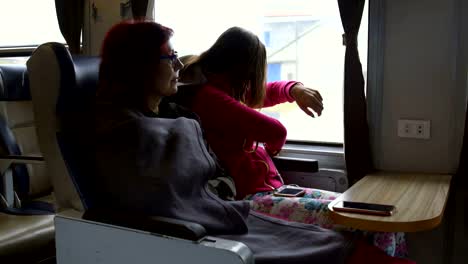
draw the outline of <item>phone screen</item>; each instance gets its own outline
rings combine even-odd
[[[375,204],[365,203],[355,202],[343,201],[343,207],[348,208],[352,208],[377,211],[382,211],[386,212],[391,211],[394,209],[394,206],[390,205]]]
[[[289,188],[287,187],[279,191],[274,193],[275,196],[292,197],[296,197],[303,196],[305,192],[303,189],[299,188]]]
[[[391,205],[377,204],[357,202],[341,201],[336,204],[333,208],[338,211],[350,212],[367,214],[388,216],[392,215],[395,208],[395,206]]]
[[[302,192],[304,191],[302,189],[290,188],[286,188],[278,192],[281,194],[296,195],[297,195]]]

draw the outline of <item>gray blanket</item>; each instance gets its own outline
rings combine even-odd
[[[209,234],[243,242],[254,252],[256,263],[324,263],[331,264],[344,262],[349,250],[350,241],[340,233],[315,226],[295,223],[290,223],[260,215],[250,211],[248,202],[244,201],[229,202],[221,200],[207,190],[207,181],[215,170],[214,161],[206,150],[199,125],[195,120],[184,118],[165,118],[149,117],[138,111],[132,110],[118,110],[111,107],[98,107],[96,113],[96,176],[101,195],[100,200],[114,209],[176,218],[196,222],[204,226]]]

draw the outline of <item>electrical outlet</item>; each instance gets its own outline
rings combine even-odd
[[[431,138],[430,137],[430,121],[428,120],[398,120],[398,136],[404,138],[427,139]]]

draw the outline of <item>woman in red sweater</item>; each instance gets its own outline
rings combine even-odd
[[[269,117],[255,110],[259,108],[272,106],[282,103],[295,101],[309,116],[320,115],[323,109],[322,98],[318,91],[305,87],[300,83],[292,81],[283,81],[266,83],[266,51],[264,46],[254,34],[240,28],[234,27],[224,32],[210,49],[199,56],[191,58],[181,76],[184,80],[184,73],[195,67],[199,67],[207,81],[198,91],[190,107],[200,117],[207,140],[218,157],[235,181],[237,192],[237,198],[241,199],[250,194],[265,191],[272,191],[282,186],[283,182],[270,157],[278,154],[286,140],[287,129],[277,120]],[[263,142],[264,148],[258,144]]]
[[[329,217],[327,205],[339,194],[321,190],[307,189],[304,199],[286,199],[272,196],[270,192],[282,186],[283,182],[271,158],[279,152],[285,143],[287,132],[285,127],[277,120],[267,116],[254,109],[273,106],[285,102],[295,102],[310,117],[320,116],[323,109],[322,97],[318,91],[305,87],[301,83],[293,81],[283,81],[266,83],[266,51],[264,46],[254,34],[241,28],[233,27],[224,32],[210,49],[198,56],[191,56],[184,59],[185,66],[180,75],[180,82],[200,83],[195,94],[187,105],[199,116],[208,143],[234,180],[237,192],[237,199],[252,199],[252,209],[286,220],[320,225],[327,228],[339,229],[342,227],[334,226]],[[372,236],[374,244],[393,256],[404,256],[406,252],[403,234],[385,233],[377,233]]]

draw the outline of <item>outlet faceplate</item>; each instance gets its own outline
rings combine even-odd
[[[427,139],[431,138],[430,137],[430,121],[428,120],[409,120],[405,119],[403,120],[398,120],[398,136],[404,138]]]

